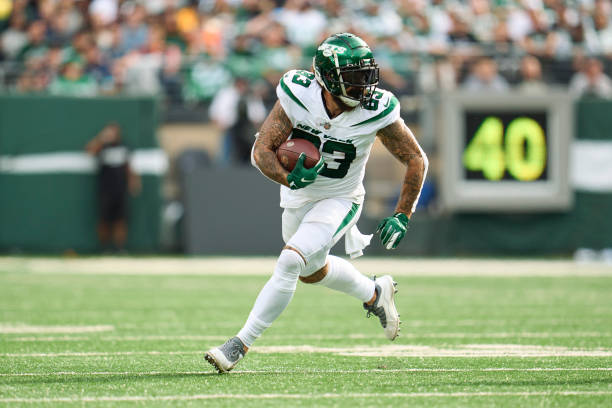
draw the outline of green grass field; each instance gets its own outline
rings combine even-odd
[[[400,286],[396,300],[403,320],[401,338],[388,343],[376,318],[367,319],[358,301],[342,294],[300,283],[292,304],[256,344],[232,374],[219,375],[203,360],[203,351],[226,340],[240,329],[260,288],[264,285],[275,261],[271,258],[186,259],[170,258],[101,258],[81,259],[0,257],[0,406],[202,406],[406,406],[527,407],[612,406],[612,266],[582,265],[559,261],[365,259],[355,264],[367,275],[393,273]]]

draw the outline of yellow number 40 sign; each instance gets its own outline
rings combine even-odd
[[[489,116],[484,120],[463,152],[463,164],[469,171],[481,171],[486,179],[494,181],[502,179],[506,170],[516,179],[522,181],[532,181],[538,179],[546,168],[546,140],[543,128],[533,119],[526,117],[519,117],[512,120],[507,126],[504,139],[504,126],[499,117]]]

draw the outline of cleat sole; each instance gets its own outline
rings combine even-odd
[[[218,372],[220,374],[224,373],[224,372],[219,366],[215,360],[210,354],[206,353],[205,356],[205,360],[213,366]]]

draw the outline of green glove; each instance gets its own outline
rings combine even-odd
[[[325,164],[322,157],[320,159],[315,166],[309,169],[304,167],[304,161],[306,157],[306,153],[301,153],[295,166],[292,172],[287,176],[287,180],[290,188],[294,190],[303,188],[313,183]]]
[[[380,233],[380,237],[383,244],[387,250],[396,248],[404,236],[408,227],[409,219],[406,214],[398,212],[391,217],[388,217],[382,220],[375,233]]]

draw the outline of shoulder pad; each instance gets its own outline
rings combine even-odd
[[[316,80],[314,75],[312,72],[304,70],[291,70],[284,74],[279,81],[279,89],[277,93],[281,91],[289,97],[294,102],[306,111],[309,111],[304,101],[305,91],[311,87]]]

